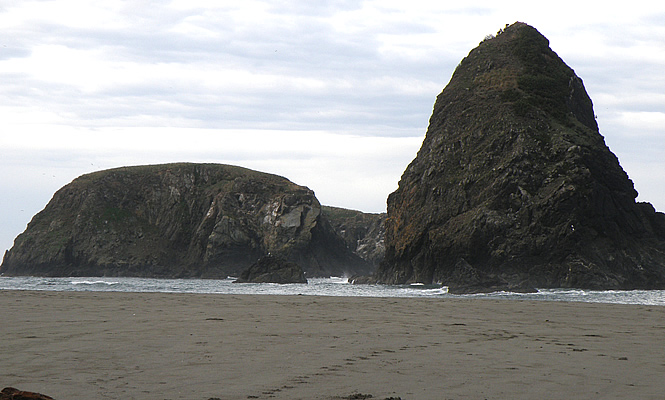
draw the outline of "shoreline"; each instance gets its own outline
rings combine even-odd
[[[72,398],[120,399],[125,398],[160,399],[344,399],[358,392],[375,398],[430,399],[627,398],[660,399],[665,391],[665,355],[662,350],[662,333],[665,327],[665,307],[658,306],[516,300],[340,297],[273,295],[26,291],[0,290],[2,316],[0,351],[5,361],[0,372],[0,385],[46,394],[57,400]]]
[[[399,297],[436,298],[442,300],[461,298],[482,298],[499,299],[604,303],[613,304],[635,304],[659,306],[665,306],[665,290],[613,290],[599,291],[567,288],[551,289],[539,289],[537,293],[496,292],[460,295],[449,294],[446,287],[430,285],[357,285],[347,284],[343,278],[311,278],[308,285],[292,284],[283,285],[271,284],[231,284],[232,280],[180,279],[158,279],[115,277],[65,277],[55,278],[33,277],[0,277],[0,290],[25,290],[117,292],[198,293],[221,294],[252,294],[379,297],[384,298]]]

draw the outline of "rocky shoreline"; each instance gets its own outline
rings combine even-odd
[[[649,203],[636,202],[634,185],[600,134],[592,103],[581,78],[549,47],[549,41],[532,26],[518,22],[485,39],[460,62],[450,81],[437,98],[422,147],[403,173],[397,190],[388,196],[386,214],[372,214],[321,205],[312,190],[281,177],[230,165],[183,163],[120,168],[83,175],[58,191],[43,211],[37,214],[3,258],[0,274],[52,276],[120,276],[178,278],[223,278],[240,274],[262,257],[273,254],[300,266],[308,277],[351,276],[354,283],[433,283],[446,285],[452,293],[499,291],[529,292],[539,288],[632,289],[665,289],[665,214],[656,211]]]

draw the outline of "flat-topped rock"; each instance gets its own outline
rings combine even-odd
[[[309,276],[328,276],[370,272],[371,266],[347,247],[343,239],[337,234],[321,211],[321,206],[313,191],[279,176],[230,165],[179,163],[118,168],[83,175],[59,190],[42,212],[35,215],[25,231],[15,239],[14,246],[5,254],[0,272],[6,275],[67,276],[123,276],[177,278],[224,278],[237,275],[264,254],[277,254],[302,266]]]

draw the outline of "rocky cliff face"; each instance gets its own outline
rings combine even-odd
[[[352,250],[355,254],[367,261],[375,269],[384,258],[385,250],[385,213],[364,213],[359,211],[327,206],[322,206],[322,213],[331,224],[333,228],[340,237],[343,238],[348,248]]]
[[[369,265],[350,251],[321,213],[321,206],[312,191],[281,177],[232,166],[208,164],[168,164],[114,169],[81,176],[57,192],[44,210],[35,216],[24,232],[16,238],[13,248],[5,254],[0,271],[7,275],[189,277],[224,278],[230,275],[236,275],[267,253],[281,256],[302,266],[309,276],[327,276],[369,271]]]
[[[390,283],[417,282],[441,282],[460,292],[510,288],[547,287],[571,287],[605,289],[665,288],[665,215],[655,212],[651,204],[634,202],[637,194],[628,177],[598,131],[591,101],[580,78],[550,49],[548,40],[532,27],[522,23],[516,23],[483,42],[461,61],[448,85],[437,98],[423,145],[401,178],[398,190],[389,196],[386,226],[386,257],[376,274],[379,281]]]

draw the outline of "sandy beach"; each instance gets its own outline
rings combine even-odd
[[[342,399],[355,398],[453,399],[663,399],[665,387],[665,307],[501,300],[449,300],[433,299],[135,293],[0,291],[0,385],[46,394],[57,399]]]

